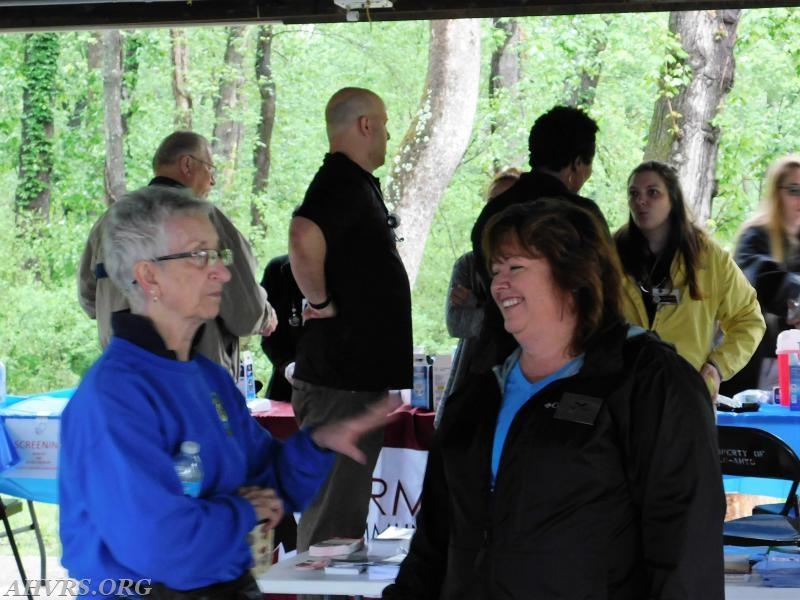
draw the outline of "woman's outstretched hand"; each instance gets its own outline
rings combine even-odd
[[[329,449],[344,455],[362,464],[366,463],[366,458],[363,452],[357,446],[359,439],[366,433],[387,423],[389,414],[398,408],[402,403],[398,393],[389,393],[384,399],[370,406],[361,413],[353,417],[315,428],[311,433],[312,440],[320,447]]]

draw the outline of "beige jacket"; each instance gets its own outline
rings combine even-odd
[[[197,350],[228,369],[236,380],[239,369],[239,338],[257,334],[270,317],[273,309],[268,302],[266,292],[260,285],[256,276],[256,263],[249,244],[232,223],[218,208],[214,207],[211,217],[219,236],[221,246],[233,250],[234,262],[230,267],[231,280],[224,286],[220,312],[217,318],[207,322]],[[78,274],[78,297],[82,308],[91,318],[96,319],[100,344],[104,349],[111,338],[111,312],[130,308],[127,300],[117,289],[108,277],[98,279],[95,273],[96,265],[104,261],[101,239],[102,227],[107,215],[103,215],[93,226],[81,258]]]

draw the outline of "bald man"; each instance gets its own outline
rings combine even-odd
[[[367,89],[345,88],[332,95],[325,112],[329,149],[300,206],[295,211],[290,225],[289,246],[291,269],[308,305],[298,346],[293,385],[292,404],[301,427],[313,426],[360,412],[392,391],[412,387],[412,341],[410,288],[407,274],[396,248],[396,239],[378,180],[371,173],[384,163],[388,138],[386,109],[380,97]],[[303,513],[298,530],[298,551],[306,550],[310,544],[332,537],[361,537],[364,533],[372,482],[371,476],[382,444],[382,430],[365,437],[361,446],[367,458],[364,466],[341,456],[312,506]]]
[[[214,207],[211,217],[217,231],[221,246],[233,250],[234,263],[229,267],[232,277],[224,287],[219,316],[206,323],[194,349],[228,369],[235,380],[239,374],[239,338],[257,334],[269,335],[277,324],[274,312],[267,301],[266,293],[257,280],[256,263],[249,244],[234,225],[218,208]],[[154,177],[149,184],[189,189],[199,197],[205,198],[215,183],[215,170],[208,141],[201,135],[190,131],[175,131],[162,141],[153,158]],[[111,337],[111,313],[129,308],[127,301],[106,276],[100,240],[105,214],[92,227],[78,270],[78,298],[83,309],[91,318],[96,319],[101,348],[105,348]]]

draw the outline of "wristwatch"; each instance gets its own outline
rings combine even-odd
[[[329,294],[325,300],[320,303],[316,304],[309,301],[308,304],[312,309],[317,310],[321,310],[327,307],[331,303],[332,299]]]

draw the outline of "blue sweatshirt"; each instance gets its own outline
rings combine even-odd
[[[241,485],[256,485],[274,488],[283,500],[286,512],[302,511],[311,501],[328,474],[335,454],[317,449],[306,432],[299,432],[284,444],[276,441],[253,420],[229,373],[200,354],[185,363],[152,352],[123,338],[115,336],[99,360],[90,368],[62,415],[59,491],[60,495],[60,532],[63,549],[62,562],[72,577],[82,581],[90,596],[104,579],[151,580],[178,589],[191,589],[238,578],[252,565],[246,535],[256,524],[256,514],[250,503],[235,493]],[[186,497],[174,469],[174,459],[183,440],[199,441],[204,474],[200,498]]]

